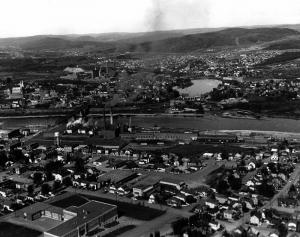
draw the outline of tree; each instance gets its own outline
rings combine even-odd
[[[52,173],[53,172],[59,170],[63,165],[64,164],[60,161],[51,161],[45,165],[45,168],[46,172]]]
[[[223,150],[221,154],[222,161],[223,160],[228,160],[229,156],[228,151],[224,150]]]
[[[278,225],[279,237],[286,237],[288,233],[288,230],[285,224],[283,223],[281,223]]]
[[[27,188],[28,195],[29,193],[30,195],[33,194],[34,190],[34,186],[33,185],[29,185]]]
[[[55,180],[57,181],[54,181],[52,188],[53,191],[54,189],[54,191],[60,188],[61,186],[61,182],[59,180]]]
[[[45,173],[47,181],[51,181],[54,180],[54,177],[52,172],[46,171],[46,173]]]
[[[65,177],[62,182],[64,184],[62,185],[68,186],[72,186],[73,185],[72,180],[70,177]]]
[[[188,220],[189,219],[183,218],[181,219],[180,219],[172,223],[172,228],[175,235],[181,235],[184,228],[185,227],[188,225]]]
[[[231,235],[225,230],[224,234],[223,232],[223,237],[230,237]]]
[[[34,173],[33,178],[34,184],[38,185],[42,183],[43,179],[43,174],[39,172],[35,172],[37,173]]]
[[[225,194],[227,194],[229,187],[228,183],[224,180],[220,180],[217,185],[216,189],[218,193]]]
[[[5,166],[5,164],[8,160],[6,152],[3,150],[1,151],[0,152],[0,166],[3,167]]]
[[[23,150],[15,149],[11,151],[10,154],[10,159],[14,161],[15,162],[20,162],[25,161],[25,157],[22,151]]]
[[[263,180],[261,185],[257,187],[257,188],[259,194],[270,198],[274,196],[275,192],[275,187],[274,189],[273,185],[268,184],[266,180]]]
[[[154,237],[155,236],[156,237],[160,237],[160,232],[159,231],[155,231]]]
[[[232,189],[235,190],[239,190],[241,188],[242,184],[242,180],[241,178],[237,178],[232,175],[230,175],[228,179],[229,184]]]
[[[85,170],[84,160],[81,158],[77,158],[75,162],[75,172],[78,173],[83,173]]]
[[[44,195],[50,194],[49,193],[51,190],[50,185],[48,183],[44,183],[41,188],[41,193]]]

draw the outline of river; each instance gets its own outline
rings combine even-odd
[[[165,116],[143,117],[135,116],[137,117],[132,117],[132,125],[136,126],[147,127],[151,127],[156,125],[162,127],[173,128],[196,129],[201,131],[212,130],[252,130],[269,131],[292,132],[300,133],[300,121],[295,119],[275,118],[268,118],[260,120],[248,119],[238,119],[226,118],[215,116],[210,115],[206,115],[203,117],[171,117]],[[24,127],[30,124],[47,125],[54,124],[59,118],[54,117],[52,118],[22,118],[4,119],[0,120],[0,122],[3,122],[3,129],[8,128],[15,128]],[[130,119],[126,118],[121,118],[118,120],[122,123],[128,123]],[[97,118],[101,124],[102,118]]]
[[[238,119],[226,118],[210,115],[206,115],[203,117],[173,117],[165,116],[143,117],[137,116],[132,118],[132,125],[143,127],[152,127],[156,125],[161,127],[172,128],[195,129],[202,131],[211,130],[253,130],[268,131],[291,132],[295,132],[300,133],[300,121],[295,119],[273,118],[268,118],[260,120],[248,119]],[[53,125],[60,118],[56,117],[42,117],[38,118],[14,118],[0,119],[0,122],[3,122],[2,128],[18,128],[27,126],[33,124],[45,126],[46,125]],[[202,80],[194,80],[192,86],[182,89],[176,88],[182,93],[187,93],[191,96],[197,96],[210,91],[218,86],[221,82],[217,80],[204,79]],[[124,117],[119,119],[119,123],[128,123],[129,119]],[[102,118],[97,118],[100,124],[102,122]]]

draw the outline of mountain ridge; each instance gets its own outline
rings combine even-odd
[[[290,38],[300,36],[300,25],[291,25],[288,27],[281,28],[275,27],[263,27],[255,28],[251,27],[217,28],[188,29],[180,30],[144,32],[132,33],[124,33],[120,32],[112,33],[77,35],[78,34],[62,35],[40,35],[27,37],[7,38],[0,38],[0,47],[14,47],[26,50],[63,50],[81,48],[85,48],[93,50],[109,50],[113,52],[135,51],[148,52],[188,52],[200,49],[205,49],[219,47],[235,47],[267,43],[269,42],[275,44],[279,40],[286,42]],[[266,48],[271,47],[267,44]]]

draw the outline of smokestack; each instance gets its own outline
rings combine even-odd
[[[112,108],[110,106],[110,125],[113,125],[113,119]]]
[[[103,121],[104,125],[103,123],[104,127],[104,131],[106,128],[106,112],[105,111],[106,107],[104,104],[103,115]]]
[[[128,131],[131,132],[132,132],[131,123],[132,123],[131,119],[131,115],[129,119],[129,124]]]

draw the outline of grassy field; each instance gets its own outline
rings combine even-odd
[[[3,237],[16,237],[20,236],[25,237],[36,237],[41,235],[42,233],[36,230],[31,229],[21,226],[6,222],[0,222],[0,236]]]
[[[152,208],[144,206],[137,205],[125,202],[122,202],[105,198],[97,197],[88,195],[84,195],[89,199],[116,205],[118,206],[118,212],[119,216],[125,216],[136,219],[144,221],[148,221],[156,218],[160,216],[165,213],[165,211],[159,210]]]

